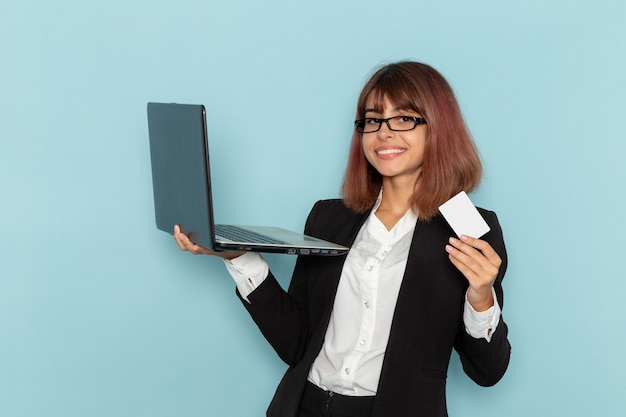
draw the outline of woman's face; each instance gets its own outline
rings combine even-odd
[[[421,173],[427,128],[425,124],[417,125],[413,130],[403,131],[396,131],[390,130],[388,125],[383,122],[377,132],[363,133],[363,140],[362,144],[365,155],[370,164],[383,176],[384,180],[400,180],[407,181],[412,187]],[[370,95],[366,103],[365,118],[376,118],[385,119],[398,116],[409,116],[422,117],[422,115],[412,110],[399,109],[385,97],[384,102],[384,108],[379,112],[374,109],[373,100]]]

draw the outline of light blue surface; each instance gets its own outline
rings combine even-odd
[[[509,324],[513,355],[508,373],[497,386],[483,390],[467,380],[455,355],[447,378],[450,416],[626,416],[626,328],[623,242],[626,207],[625,141],[626,7],[621,1],[502,1],[374,2],[368,0],[300,2],[279,1],[113,0],[105,2],[24,0],[0,4],[0,210],[3,238],[0,242],[0,416],[14,417],[261,416],[285,367],[267,345],[234,295],[234,286],[218,260],[181,254],[170,237],[154,227],[145,107],[148,100],[205,103],[212,142],[218,221],[273,223],[300,230],[314,200],[338,196],[358,92],[375,65],[404,58],[421,60],[438,68],[452,83],[485,161],[485,181],[472,198],[479,205],[498,211],[510,254],[504,315]],[[294,258],[269,255],[272,268],[287,285]]]

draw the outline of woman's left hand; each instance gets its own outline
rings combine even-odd
[[[465,276],[469,283],[469,288],[467,292],[467,299],[471,306],[477,311],[485,311],[494,305],[494,301],[492,293],[492,288],[502,262],[500,257],[486,241],[462,235],[461,239],[449,238],[449,244],[445,246],[450,260],[461,273]]]

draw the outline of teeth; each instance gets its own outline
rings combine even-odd
[[[405,151],[402,149],[387,149],[385,150],[381,150],[377,152],[380,155],[385,155],[390,154],[401,153]]]

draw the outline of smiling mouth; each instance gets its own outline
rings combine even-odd
[[[395,148],[397,149],[386,149],[377,151],[377,154],[380,155],[384,155],[397,154],[405,152],[405,150],[403,149],[399,149]]]

